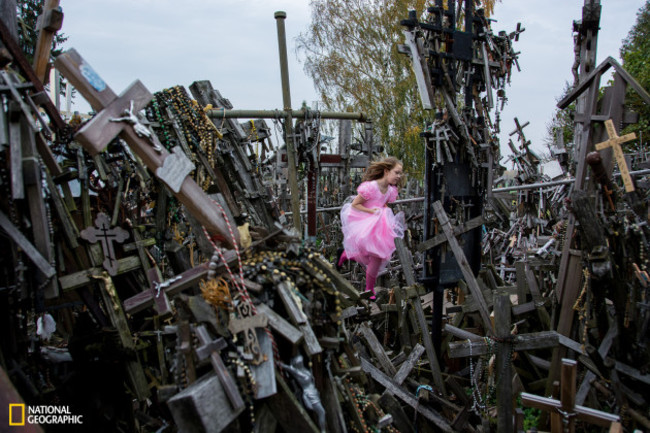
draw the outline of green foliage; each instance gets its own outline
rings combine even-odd
[[[546,135],[544,139],[544,142],[550,149],[552,145],[556,143],[558,135],[561,134],[564,144],[566,145],[573,142],[574,128],[575,102],[563,110],[557,109],[546,126]],[[561,96],[556,100],[558,101],[562,100],[571,90],[571,85],[567,82],[565,82],[565,86]]]
[[[16,0],[17,11],[19,44],[21,48],[30,64],[33,63],[33,57],[38,38],[37,24],[37,20],[42,11],[44,2],[41,0]],[[60,47],[68,38],[62,34],[57,32],[52,43],[51,57],[55,58],[61,51]]]
[[[524,415],[524,431],[528,431],[539,426],[540,418],[541,414],[541,410],[534,408],[527,407],[523,407],[521,401],[521,396],[517,396],[517,406],[523,409]]]
[[[409,9],[415,9],[421,14],[426,6],[424,0],[373,0],[362,2],[355,0],[311,0],[312,20],[309,30],[298,37],[298,49],[305,57],[305,71],[313,80],[326,109],[340,111],[362,111],[372,119],[377,144],[383,145],[387,153],[396,156],[404,162],[405,170],[414,176],[416,167],[423,167],[423,142],[419,135],[425,120],[414,77],[410,70],[410,58],[397,52],[397,44],[403,43],[401,20],[407,18]]]
[[[640,8],[637,14],[637,21],[629,32],[620,50],[620,54],[623,61],[623,66],[643,87],[646,91],[650,91],[650,0],[647,0],[644,6]],[[626,100],[626,107],[640,115],[639,122],[626,128],[623,133],[636,132],[638,136],[642,134],[645,142],[646,137],[650,137],[650,107],[642,101],[635,91],[628,88],[628,94]]]
[[[420,18],[427,7],[433,5],[432,0],[311,0],[312,19],[309,29],[297,38],[297,50],[304,56],[306,73],[312,78],[326,110],[339,111],[362,111],[372,119],[377,144],[384,146],[386,153],[395,156],[404,162],[404,169],[409,175],[422,178],[424,163],[424,144],[420,134],[431,115],[423,111],[414,75],[411,70],[411,58],[397,52],[397,45],[404,43],[403,27],[399,23],[408,17],[408,11],[413,9]],[[492,14],[496,0],[487,0],[479,3],[488,15]]]

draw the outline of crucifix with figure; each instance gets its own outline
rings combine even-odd
[[[156,176],[163,181],[185,207],[205,226],[209,233],[231,247],[239,244],[239,235],[237,230],[230,230],[218,207],[189,175],[194,167],[182,150],[174,148],[171,153],[161,145],[155,134],[147,134],[148,130],[139,121],[138,114],[154,97],[138,79],[124,92],[118,97],[103,80],[75,50],[71,49],[57,57],[54,65],[86,99],[98,114],[78,131],[75,137],[91,155],[101,152],[118,134],[128,144],[133,151]]]

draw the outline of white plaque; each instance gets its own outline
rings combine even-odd
[[[156,169],[156,176],[160,178],[174,193],[178,193],[180,190],[183,182],[188,174],[192,172],[195,168],[194,164],[192,163],[179,146],[175,146],[172,150],[172,153],[167,156],[163,162],[163,166]]]

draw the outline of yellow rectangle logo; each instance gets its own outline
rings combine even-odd
[[[9,426],[24,426],[25,424],[25,404],[9,404]],[[17,408],[16,407],[20,408],[20,421],[15,422],[14,419],[14,408]]]

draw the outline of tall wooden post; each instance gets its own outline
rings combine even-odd
[[[513,432],[514,425],[513,418],[513,405],[512,386],[511,363],[512,343],[508,341],[510,337],[511,319],[511,309],[509,295],[506,293],[502,293],[495,297],[495,325],[497,337],[504,342],[500,344],[497,356],[497,378],[498,382],[497,393],[498,421],[497,431],[507,433]]]
[[[581,264],[580,257],[571,254],[571,241],[575,227],[575,217],[570,213],[567,225],[566,237],[559,268],[556,294],[562,305],[558,324],[556,328],[557,332],[566,336],[570,334],[574,317],[573,306],[580,290]],[[584,190],[587,164],[586,157],[592,146],[592,139],[591,116],[595,112],[600,80],[595,78],[590,86],[588,91],[583,93],[577,100],[574,137],[577,166],[575,176],[574,191]],[[600,0],[586,0],[583,9],[583,18],[579,28],[580,48],[580,62],[579,80],[583,80],[593,71],[595,63],[600,14]],[[545,393],[550,394],[554,381],[558,379],[561,361],[567,349],[559,348],[554,351]]]
[[[291,101],[286,44],[286,36],[284,20],[286,19],[286,12],[282,11],[277,11],[275,15],[277,26],[279,52],[282,84],[283,101],[284,109],[286,113],[285,120],[285,141],[287,149],[288,175],[294,226],[299,234],[302,235],[300,216],[300,192],[297,181],[297,165],[293,133]]]

